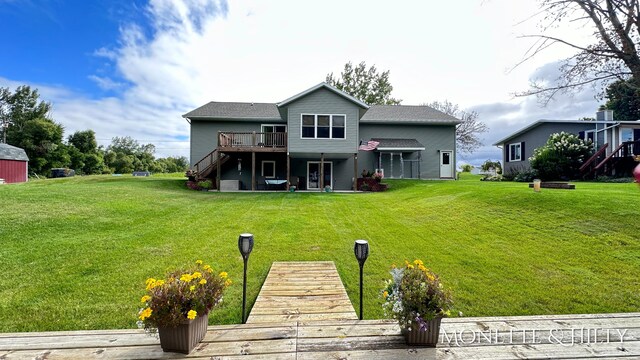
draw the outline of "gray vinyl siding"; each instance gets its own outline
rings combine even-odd
[[[366,141],[372,138],[392,138],[415,139],[425,146],[425,150],[421,152],[420,175],[419,177],[423,179],[435,179],[440,178],[440,155],[439,150],[453,150],[453,155],[452,164],[456,164],[455,153],[455,125],[442,126],[436,125],[404,125],[396,124],[392,125],[372,124],[360,123],[360,138]],[[359,151],[358,162],[359,173],[365,170],[372,171],[378,167],[378,152],[373,152]],[[394,156],[394,176],[399,177],[400,167],[399,156]],[[386,154],[383,158],[383,166],[385,170],[385,176],[390,169],[389,164],[389,158]],[[402,157],[410,159],[417,157],[417,153],[405,152]],[[408,169],[405,169],[405,175],[408,175]]]
[[[215,121],[191,120],[191,131],[190,144],[191,144],[190,159],[191,167],[197,162],[216,148],[218,139],[218,131],[243,132],[261,131],[261,124],[270,124],[277,123],[272,120],[251,122],[245,121],[230,120],[226,121]]]
[[[544,145],[547,141],[550,135],[554,133],[566,132],[578,135],[580,131],[591,130],[595,130],[595,124],[590,124],[588,121],[583,124],[579,123],[543,123],[527,132],[518,136],[514,137],[503,144],[503,169],[504,173],[508,173],[516,171],[529,170],[531,169],[528,158],[531,157],[535,149]],[[509,145],[524,142],[524,152],[521,156],[522,161],[508,161],[509,151]]]
[[[353,103],[325,89],[321,89],[291,103],[287,107],[288,128],[289,132],[288,137],[289,151],[292,153],[355,153],[357,150],[359,135],[358,134],[359,107]],[[345,139],[301,139],[301,114],[321,114],[346,115],[345,124]]]

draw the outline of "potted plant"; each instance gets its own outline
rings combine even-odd
[[[380,183],[383,178],[384,177],[382,172],[378,171],[379,172],[375,172],[372,177],[373,177],[376,182]]]
[[[443,286],[438,275],[426,268],[421,260],[416,260],[412,263],[406,261],[403,268],[392,267],[391,272],[392,278],[386,281],[386,286],[382,292],[382,296],[384,300],[383,306],[386,315],[397,320],[408,345],[435,347],[438,341],[441,318],[449,315],[452,305],[452,299],[451,292]]]
[[[207,329],[209,312],[222,301],[223,291],[232,283],[225,272],[215,273],[211,266],[203,264],[202,260],[197,260],[195,265],[169,273],[165,279],[158,279],[150,278],[146,280],[146,294],[140,299],[143,306],[138,313],[138,326],[152,333],[157,330],[163,351],[168,352],[190,353],[205,336]]]

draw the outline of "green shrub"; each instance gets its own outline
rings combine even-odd
[[[539,177],[543,180],[564,180],[577,179],[581,176],[579,168],[593,153],[593,143],[589,140],[586,142],[573,134],[563,132],[551,134],[545,145],[534,150],[534,154],[529,159],[532,168],[537,171]]]
[[[538,178],[538,173],[534,170],[524,170],[519,172],[513,177],[513,181],[518,182],[532,182],[534,179]]]
[[[213,184],[211,180],[203,180],[205,181],[200,181],[197,183],[198,187],[199,187],[203,189],[211,189],[213,188]]]
[[[469,164],[465,164],[461,166],[461,167],[462,172],[464,172],[468,173],[472,171],[473,167],[473,166]]]
[[[628,177],[622,177],[618,178],[606,176],[599,176],[593,181],[597,182],[612,183],[632,183],[635,181],[634,178]]]

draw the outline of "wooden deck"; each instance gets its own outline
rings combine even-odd
[[[341,281],[334,263],[327,261],[325,262],[274,262],[248,317],[247,323],[272,323],[294,321],[349,320],[357,320],[358,318]]]
[[[640,313],[504,317],[444,318],[440,333],[440,343],[437,348],[414,348],[406,346],[397,323],[386,320],[358,320],[332,262],[315,263],[274,263],[249,317],[248,324],[210,326],[202,343],[189,355],[163,352],[156,337],[147,335],[141,330],[116,330],[22,333],[0,333],[0,360],[21,359],[171,359],[177,358],[212,359],[450,359],[626,359],[640,359]]]

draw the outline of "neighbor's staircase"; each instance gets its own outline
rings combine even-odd
[[[621,144],[606,157],[606,150],[609,144],[604,144],[598,151],[581,166],[580,170],[584,178],[595,177],[599,175],[616,176],[630,176],[631,172],[635,166],[636,157],[640,152],[640,141],[629,141]]]
[[[203,180],[208,178],[212,178],[216,173],[216,172],[224,163],[228,161],[230,157],[225,154],[221,154],[220,163],[218,163],[218,149],[214,149],[214,150],[205,156],[194,165],[191,170],[196,172],[196,180]]]

